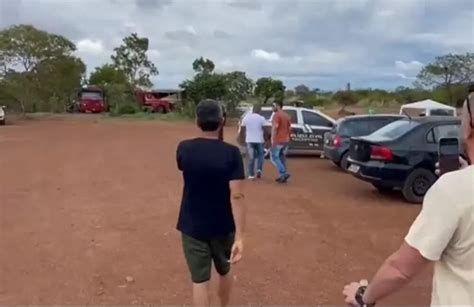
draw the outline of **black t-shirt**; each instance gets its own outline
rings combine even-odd
[[[185,234],[198,239],[208,239],[230,234],[235,231],[235,226],[231,204],[229,181],[244,179],[244,170],[240,151],[237,147],[219,140],[200,138],[184,141],[179,144],[177,150],[177,167],[182,171],[184,183],[182,199],[177,229]]]

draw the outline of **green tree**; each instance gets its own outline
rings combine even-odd
[[[185,90],[187,98],[194,102],[195,105],[204,99],[213,99],[220,100],[224,98],[227,92],[227,86],[225,78],[222,74],[196,74],[193,79],[183,81],[180,85],[181,88]]]
[[[202,57],[200,57],[193,62],[192,67],[193,65],[193,70],[197,73],[206,73],[208,74],[213,72],[215,68],[215,66],[214,62],[209,59],[205,59]]]
[[[233,112],[240,101],[252,94],[254,84],[252,80],[246,76],[245,72],[237,71],[226,73],[215,73],[214,70],[215,67],[212,61],[201,57],[193,62],[193,68],[196,72],[195,76],[190,80],[186,80],[180,84],[180,88],[184,89],[189,100],[196,104],[205,99],[215,99],[224,102],[229,113]]]
[[[115,66],[110,64],[105,64],[96,68],[91,74],[89,78],[89,84],[96,85],[105,86],[111,84],[128,84],[127,75],[122,71]]]
[[[307,95],[310,91],[310,90],[306,85],[302,84],[297,86],[296,86],[294,90],[296,94],[296,95],[303,96]]]
[[[65,112],[66,106],[76,97],[81,85],[81,79],[84,75],[86,71],[86,65],[78,58],[70,56],[62,56],[44,61],[38,65],[36,69],[37,71],[35,77],[37,81],[35,84],[39,86],[35,91],[42,99],[43,105],[35,104],[35,109],[39,111]]]
[[[422,84],[429,87],[442,87],[446,90],[450,104],[455,104],[455,98],[453,92],[453,85],[464,84],[474,80],[474,53],[467,53],[465,54],[449,54],[435,58],[434,62],[427,65],[422,69],[417,77],[418,81]]]
[[[19,104],[20,108],[23,112],[35,111],[39,108],[49,111],[61,111],[68,102],[68,98],[80,83],[85,71],[85,65],[72,54],[76,49],[75,45],[65,37],[40,30],[28,25],[16,25],[0,31],[0,65],[2,81],[2,87],[9,97]]]
[[[122,45],[114,49],[115,54],[111,56],[113,62],[116,68],[125,73],[130,84],[134,86],[138,85],[142,86],[151,87],[152,83],[150,79],[151,76],[158,75],[158,70],[153,62],[150,61],[147,55],[147,52],[149,48],[149,40],[145,37],[139,37],[137,33],[132,33],[131,35],[124,38]]]
[[[273,79],[269,77],[265,77],[257,80],[254,92],[255,96],[259,97],[263,99],[263,104],[266,104],[269,99],[273,97],[279,100],[283,100],[286,87],[284,86],[282,81]]]
[[[347,106],[355,105],[357,102],[357,100],[353,92],[349,91],[338,91],[333,95],[333,99],[337,101],[339,105],[341,105],[343,111]]]
[[[65,37],[40,30],[30,25],[15,25],[0,32],[0,57],[3,71],[10,70],[28,72],[33,71],[40,62],[60,56],[71,55],[76,49],[75,45]]]
[[[236,71],[225,74],[224,75],[226,87],[226,93],[224,99],[227,105],[227,110],[231,112],[235,111],[239,103],[243,100],[250,96],[253,92],[254,84],[252,80],[248,77],[247,77],[245,72],[237,71]]]

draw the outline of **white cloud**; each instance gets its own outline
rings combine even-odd
[[[268,61],[278,61],[281,59],[280,55],[276,52],[269,52],[262,49],[256,49],[252,50],[251,54],[254,58],[263,60]]]
[[[193,76],[192,61],[202,56],[215,61],[217,70],[245,70],[253,79],[265,76],[281,77],[288,87],[303,83],[309,86],[330,89],[339,88],[349,81],[357,87],[383,87],[394,88],[400,85],[409,85],[423,63],[429,63],[437,56],[448,53],[461,53],[474,50],[474,34],[472,28],[474,9],[470,0],[277,0],[81,0],[62,1],[58,0],[0,0],[0,28],[15,24],[26,23],[53,33],[63,35],[76,43],[78,47],[78,54],[87,65],[89,70],[108,62],[113,49],[121,44],[124,36],[134,32],[149,38],[150,46],[149,57],[157,66],[161,74],[153,80],[157,87],[176,87],[182,80]]]
[[[423,66],[423,63],[420,62],[415,60],[410,62],[406,62],[398,60],[396,62],[395,60],[395,65],[396,69],[403,71],[416,71],[420,70]]]
[[[83,40],[78,41],[77,44],[77,49],[79,53],[88,54],[100,54],[104,52],[105,50],[104,46],[101,40],[81,39]]]
[[[197,35],[197,33],[195,29],[192,25],[188,25],[185,30],[189,33],[195,35]]]

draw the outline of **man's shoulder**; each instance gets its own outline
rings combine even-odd
[[[226,142],[222,142],[223,146],[228,150],[231,152],[239,151],[240,153],[240,149],[237,146]]]
[[[447,173],[441,176],[430,189],[428,193],[433,197],[429,198],[435,201],[440,201],[448,198],[453,205],[459,205],[463,206],[468,205],[473,205],[474,201],[472,197],[472,187],[474,183],[474,166],[471,166],[464,169]]]
[[[186,147],[192,144],[197,140],[195,139],[185,139],[187,140],[184,140],[180,142],[179,141],[178,148],[180,148]]]

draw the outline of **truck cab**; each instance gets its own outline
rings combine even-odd
[[[79,112],[86,113],[97,113],[106,112],[108,108],[103,90],[98,87],[91,86],[87,87],[83,87],[79,93],[78,102],[78,108]]]

